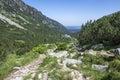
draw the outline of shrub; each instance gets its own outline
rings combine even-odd
[[[50,44],[46,47],[49,49],[57,48],[56,47],[56,45],[54,44]]]
[[[57,50],[67,50],[67,43],[60,43],[58,44],[57,45]]]
[[[118,72],[111,72],[107,74],[100,80],[120,80],[120,73]]]
[[[46,45],[42,44],[37,47],[33,48],[33,50],[31,51],[36,52],[40,54],[46,53],[47,48]]]
[[[83,56],[85,57],[81,60],[84,62],[87,62],[93,64],[98,64],[103,65],[107,64],[107,63],[104,58],[107,57],[102,55],[97,54],[96,56],[89,54],[85,53]]]
[[[115,60],[113,61],[109,64],[109,68],[110,70],[120,72],[120,61],[119,60]]]

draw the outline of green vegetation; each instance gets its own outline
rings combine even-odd
[[[46,51],[47,50],[47,46],[43,44],[42,45],[38,45],[40,46],[34,48],[29,52],[23,55],[21,55],[21,56],[14,53],[13,54],[9,54],[4,62],[0,67],[0,80],[1,80],[9,74],[13,69],[13,68],[17,66],[18,67],[22,66],[32,61],[37,58],[38,58],[39,54],[46,54],[45,50]]]
[[[57,59],[58,58],[54,57],[47,56],[41,64],[39,69],[37,71],[36,77],[33,79],[38,80],[38,74],[43,73],[45,71],[49,72],[53,69],[60,69],[61,68],[57,63]]]
[[[94,44],[103,43],[104,45],[113,47],[115,46],[119,46],[120,42],[120,12],[117,12],[110,15],[106,16],[105,16],[97,20],[92,22],[92,21],[87,22],[85,25],[82,25],[81,31],[80,31],[78,39],[79,40],[79,44],[81,45],[90,44]]]
[[[16,53],[18,57],[18,55],[22,55],[29,51],[34,47],[40,44],[49,43],[62,42],[67,41],[69,40],[64,37],[64,34],[68,33],[68,32],[65,27],[56,21],[52,20],[45,16],[40,12],[33,8],[27,5],[20,0],[16,2],[17,1],[11,0],[6,0],[8,1],[2,0],[0,0],[0,14],[1,14],[18,24],[25,28],[27,30],[25,30],[18,28],[15,26],[1,20],[0,21],[0,64],[1,66],[4,62],[7,56],[12,53]],[[38,50],[39,53],[44,53],[44,49],[42,46],[42,48]],[[37,47],[36,50],[37,51]],[[18,5],[19,4],[21,5]],[[25,7],[27,8],[24,8]]]
[[[47,53],[46,49],[47,51],[47,46],[44,44],[40,44],[40,45],[32,49],[33,52],[35,53],[44,54],[42,53]]]
[[[106,60],[107,57],[108,59],[108,56],[102,55],[98,53],[97,55],[93,55],[86,53],[83,54],[84,58],[82,60],[83,62],[88,63],[96,64],[101,65],[105,65],[106,64],[107,66],[108,62]]]
[[[54,70],[53,72],[49,74],[50,78],[52,78],[54,80],[72,80],[72,78],[69,74],[71,73],[68,71],[62,71]],[[54,75],[53,76],[53,74],[54,74]]]
[[[59,51],[60,50],[67,50],[68,46],[67,48],[67,43],[63,42],[62,43],[58,43],[57,45],[57,49],[55,49]]]
[[[83,75],[85,76],[83,77],[91,77],[91,79],[96,80],[119,80],[120,79],[119,75],[120,77],[120,72],[119,74],[120,68],[120,62],[118,58],[115,58],[111,61],[106,60],[109,58],[109,57],[105,55],[100,55],[98,51],[97,55],[92,55],[85,52],[83,55],[82,63],[80,64],[78,64],[77,70],[78,70],[82,71]],[[106,71],[99,70],[92,68],[92,64],[103,65],[108,65],[108,70]],[[116,57],[118,57],[117,55]]]

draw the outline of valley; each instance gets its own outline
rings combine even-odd
[[[89,20],[79,26],[65,26],[57,21],[52,19],[44,14],[40,11],[35,8],[30,6],[31,5],[26,4],[24,0],[0,0],[0,80],[120,80],[120,11],[117,11],[108,15],[106,15],[98,19],[94,20]],[[74,17],[70,19],[74,21]],[[67,20],[71,22],[71,24],[73,24],[68,18]],[[77,15],[72,14],[73,17]],[[81,17],[82,21],[85,19]],[[77,21],[74,23],[78,24]],[[62,18],[64,17],[66,16],[62,16]],[[78,19],[78,17],[75,17],[76,18]]]

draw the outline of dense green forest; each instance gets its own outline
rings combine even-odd
[[[80,30],[79,37],[78,36],[79,43],[80,45],[91,44],[95,44],[102,43],[107,46],[111,46],[111,47],[120,45],[120,11],[115,13],[114,13],[103,17],[97,20],[93,21],[88,21],[86,24],[82,25],[81,32]]]

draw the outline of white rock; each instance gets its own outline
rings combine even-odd
[[[38,76],[38,79],[42,79],[42,74],[41,72]]]
[[[48,52],[48,54],[52,57],[58,57],[56,58],[67,57],[68,56],[67,51],[61,51],[57,53],[53,52]]]
[[[70,64],[78,64],[82,62],[83,61],[72,59],[66,59],[63,61],[63,65]]]
[[[108,69],[108,65],[100,65],[92,64],[92,68],[94,69],[103,70],[101,71],[106,71]]]
[[[77,67],[77,65],[75,64],[71,65],[74,67]]]
[[[19,70],[20,70],[20,67],[14,67],[13,70],[16,70],[14,71]]]
[[[1,14],[0,13],[0,18],[2,21],[6,21],[7,22],[11,25],[13,25],[17,27],[18,28],[26,30],[24,27],[18,24],[6,17]]]
[[[88,51],[88,53],[92,55],[96,55],[96,51],[95,51],[91,49],[91,50]]]
[[[21,77],[17,77],[14,79],[11,80],[23,80],[23,78]]]

